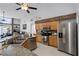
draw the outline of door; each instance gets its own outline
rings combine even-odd
[[[67,52],[68,50],[68,24],[66,23],[61,23],[59,26],[59,47],[58,45],[59,50],[61,50]]]
[[[78,36],[77,28],[78,30],[77,25],[76,23],[69,23],[69,28],[70,26],[69,30],[70,28],[69,35],[69,53],[73,54],[71,55],[76,55],[77,57],[78,53],[78,38],[77,34]]]

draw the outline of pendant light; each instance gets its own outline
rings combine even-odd
[[[4,15],[5,11],[3,11],[3,17],[2,21],[5,21],[5,19]]]

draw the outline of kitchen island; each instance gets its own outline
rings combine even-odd
[[[31,51],[37,48],[36,39],[36,37],[29,37],[25,39],[21,44],[21,46],[23,46],[25,48],[29,49]]]

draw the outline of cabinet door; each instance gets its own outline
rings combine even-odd
[[[57,47],[57,36],[50,36],[49,39],[49,45],[55,47]]]
[[[46,22],[46,26],[47,28],[51,28],[50,23],[51,22]]]
[[[36,31],[36,33],[40,33],[40,32],[42,28],[41,25],[42,27],[41,23],[39,23],[35,25]]]
[[[44,27],[48,27],[46,25],[46,23],[42,23],[43,28]]]
[[[29,48],[28,40],[25,40],[21,45],[26,48]]]
[[[43,24],[41,22],[39,26],[40,29],[38,30],[42,30],[43,28]]]
[[[36,42],[42,43],[42,36],[38,35],[37,37],[36,35]]]
[[[52,21],[54,22],[50,22],[51,29],[53,30],[57,30],[57,29],[59,22],[57,21]]]

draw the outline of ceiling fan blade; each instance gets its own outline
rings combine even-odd
[[[20,10],[22,8],[18,8],[15,10]]]
[[[37,10],[37,8],[33,7],[29,7],[27,8]]]
[[[15,3],[18,5],[20,5],[20,3]]]
[[[27,10],[28,13],[31,13],[29,12],[31,11]]]

